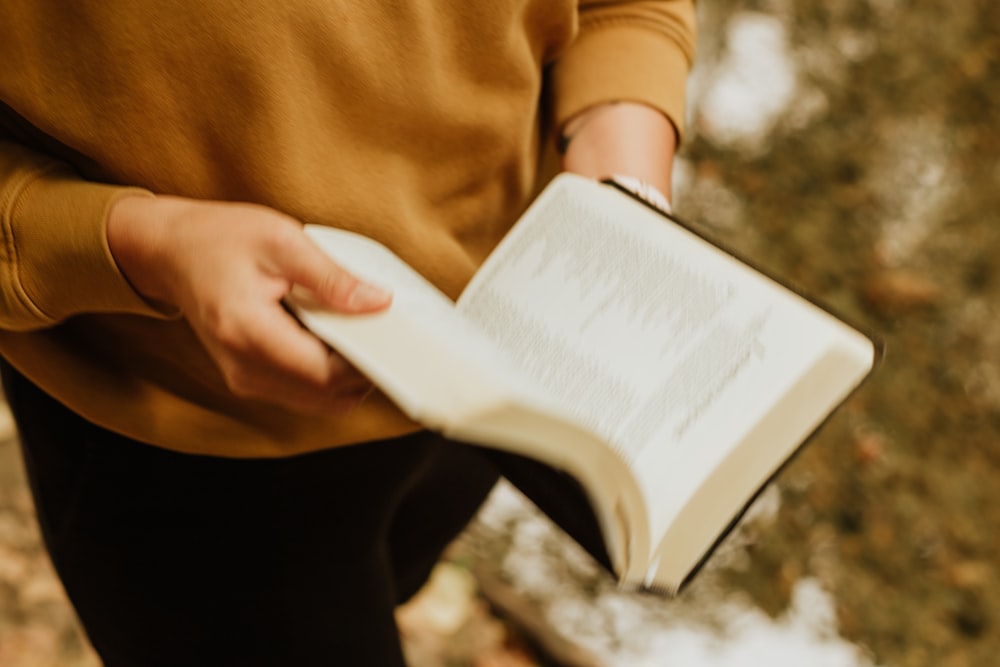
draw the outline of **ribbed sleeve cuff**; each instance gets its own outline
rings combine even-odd
[[[130,195],[153,196],[145,190],[97,184],[82,180],[70,172],[51,168],[35,173],[14,196],[8,209],[3,212],[8,269],[17,273],[14,283],[23,291],[23,316],[30,316],[33,310],[37,323],[25,322],[15,328],[32,328],[61,321],[75,314],[111,312],[136,314],[155,317],[168,317],[176,315],[172,310],[147,301],[136,292],[118,268],[107,243],[106,224],[110,208],[122,197]]]
[[[613,101],[626,101],[643,103],[662,111],[672,122],[683,137],[686,103],[685,90],[691,59],[679,43],[654,30],[627,22],[609,22],[583,30],[570,49],[559,58],[552,71],[555,127],[562,127],[570,118],[592,106]]]

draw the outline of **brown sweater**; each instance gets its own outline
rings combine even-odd
[[[149,0],[5,0],[0,30],[0,353],[47,392],[94,422],[139,440],[182,451],[229,456],[278,456],[401,434],[416,427],[378,397],[347,417],[305,417],[233,396],[186,323],[164,307],[141,299],[120,273],[107,247],[105,225],[108,208],[130,188],[181,196],[262,203],[308,222],[353,229],[383,242],[454,298],[525,205],[535,186],[539,147],[546,130],[588,107],[609,100],[635,100],[660,108],[682,129],[685,81],[693,50],[693,0],[598,1],[548,0],[437,0],[432,2],[315,0],[223,0],[162,2]]]

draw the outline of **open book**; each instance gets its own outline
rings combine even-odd
[[[393,305],[384,313],[344,317],[311,307],[306,299],[291,299],[301,321],[374,381],[410,418],[449,437],[538,460],[579,482],[603,536],[606,559],[621,583],[675,593],[764,484],[873,368],[877,352],[872,341],[835,317],[707,241],[677,221],[612,186],[564,174],[554,180],[495,249],[455,304],[380,244],[362,236],[324,227],[308,227],[309,234],[338,262],[360,276],[394,291]]]

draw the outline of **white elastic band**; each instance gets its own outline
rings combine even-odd
[[[648,203],[658,208],[667,213],[672,213],[672,208],[670,203],[666,196],[657,188],[647,182],[635,177],[623,175],[613,175],[612,180],[631,192]]]

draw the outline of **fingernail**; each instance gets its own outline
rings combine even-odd
[[[365,308],[383,305],[388,301],[391,296],[389,292],[370,284],[364,283],[359,283],[351,293],[348,299],[347,305],[351,308]]]

